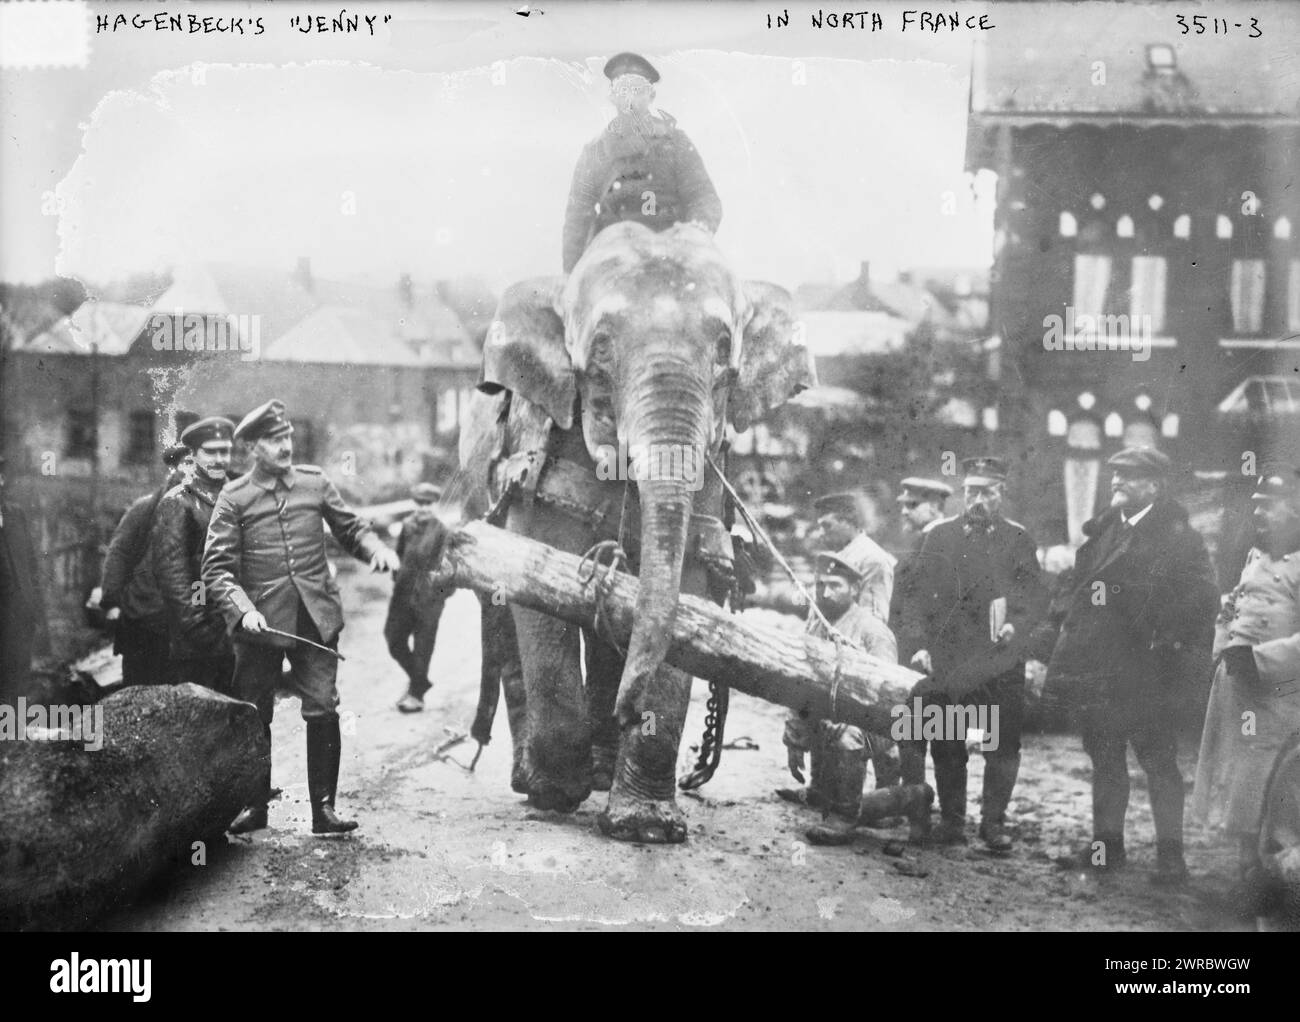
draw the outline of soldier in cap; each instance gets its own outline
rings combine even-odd
[[[605,228],[620,221],[636,220],[659,232],[679,222],[695,222],[713,234],[717,229],[722,216],[721,203],[698,152],[671,116],[652,107],[659,73],[645,58],[633,53],[620,53],[607,62],[603,71],[611,83],[611,100],[618,112],[602,134],[584,148],[574,173],[565,216],[562,258],[564,273],[570,273],[592,239]]]
[[[1086,538],[1076,555],[1073,572],[1053,603],[1052,613],[1062,626],[1047,669],[1046,695],[1062,699],[1077,713],[1084,747],[1092,760],[1093,841],[1060,864],[1109,872],[1126,865],[1124,828],[1130,790],[1126,750],[1131,744],[1146,775],[1156,834],[1156,884],[1181,885],[1188,876],[1183,855],[1184,783],[1176,760],[1179,713],[1194,691],[1195,675],[1207,669],[1218,591],[1205,543],[1189,523],[1187,511],[1168,495],[1169,458],[1154,448],[1132,446],[1110,457],[1112,499],[1110,507],[1082,527]]]
[[[965,458],[963,483],[964,513],[926,525],[903,598],[902,618],[914,622],[920,646],[909,659],[912,666],[932,676],[919,686],[928,705],[984,708],[986,721],[997,722],[985,744],[981,838],[992,851],[1007,852],[1013,845],[1004,820],[1018,772],[1026,663],[1015,637],[1026,637],[1041,612],[1045,591],[1034,542],[1022,525],[1000,515],[1007,470],[1000,458]],[[942,820],[934,839],[945,844],[965,844],[967,753],[964,731],[930,743]],[[915,767],[917,755],[923,772],[924,744],[904,756]],[[928,823],[912,836],[925,840]],[[942,719],[955,720],[955,715],[945,711]]]
[[[397,537],[396,550],[402,566],[394,575],[394,587],[384,627],[384,637],[390,654],[407,675],[408,688],[397,704],[399,711],[409,713],[422,711],[424,696],[431,687],[428,672],[444,604],[455,588],[434,578],[424,557],[412,557],[418,551],[434,555],[441,551],[447,530],[432,508],[442,492],[432,484],[422,481],[410,491],[416,508],[401,524]]]
[[[163,451],[162,462],[169,472],[162,486],[136,500],[123,515],[110,540],[101,575],[101,584],[92,593],[87,606],[104,609],[107,621],[114,622],[114,652],[122,656],[122,679],[124,685],[175,683],[175,675],[169,652],[165,609],[153,563],[153,530],[157,509],[165,493],[184,479],[192,467],[192,453],[186,445],[174,445]]]
[[[210,520],[219,494],[228,479],[235,423],[220,416],[200,419],[182,431],[181,440],[194,459],[194,468],[190,477],[166,492],[157,508],[153,533],[153,566],[164,604],[170,653],[179,680],[199,684],[229,695],[235,656],[219,609],[209,600],[200,574]]]
[[[1264,914],[1268,886],[1261,857],[1260,833],[1266,784],[1283,748],[1300,736],[1300,564],[1300,472],[1289,467],[1259,477],[1252,497],[1257,536],[1237,585],[1224,598],[1215,625],[1213,655],[1217,663],[1200,747],[1192,809],[1202,821],[1218,824],[1237,838],[1239,874],[1235,900],[1246,915]],[[1294,822],[1294,801],[1288,817]]]
[[[788,801],[802,802],[852,818],[857,817],[870,751],[866,735],[859,727],[827,721],[809,721],[792,712],[786,721],[784,741],[788,751],[788,766],[793,777],[803,784],[805,755],[811,751],[811,774],[806,791],[780,789],[777,794]],[[860,593],[874,564],[873,557],[841,553],[820,552],[816,559],[815,601],[821,616],[809,609],[806,633],[822,639],[832,638],[822,618],[839,634],[871,655],[896,663],[897,655],[896,643],[886,624],[860,604]]]
[[[210,522],[202,568],[208,598],[223,615],[235,644],[234,695],[257,705],[269,740],[276,687],[286,655],[290,661],[306,724],[308,781],[313,834],[337,834],[355,829],[357,823],[338,818],[334,808],[341,753],[335,650],[343,623],[339,587],[330,575],[325,549],[325,525],[346,551],[378,571],[397,570],[400,561],[344,502],[320,467],[293,464],[292,428],[282,402],[272,399],[248,414],[235,429],[234,436],[252,444],[253,470],[222,488]],[[265,827],[271,788],[271,765],[268,755],[259,797],[241,812],[228,830],[241,834]]]

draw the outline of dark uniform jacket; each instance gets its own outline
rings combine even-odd
[[[592,238],[608,225],[634,219],[659,232],[676,223],[697,220],[715,232],[722,217],[721,203],[697,150],[671,116],[661,113],[657,118],[647,115],[639,120],[639,131],[626,116],[616,117],[601,135],[584,147],[575,170],[567,206],[563,236],[563,272],[571,272]]]
[[[909,549],[899,558],[894,576],[894,584],[890,603],[888,624],[897,641],[899,663],[907,665],[918,650],[925,648],[925,641],[915,614],[917,605],[914,599],[909,605],[904,597],[914,588],[920,548],[925,535],[919,532],[909,536]]]
[[[211,518],[221,486],[196,472],[192,480],[168,491],[158,504],[152,541],[154,573],[163,597],[172,659],[192,659],[229,655],[231,648],[222,614],[199,585],[205,544]]]
[[[1186,511],[1173,500],[1158,500],[1136,525],[1124,526],[1119,508],[1108,509],[1082,527],[1087,538],[1078,551],[1072,575],[1052,609],[1063,624],[1048,668],[1047,687],[1054,698],[1068,697],[1073,706],[1085,706],[1094,698],[1114,702],[1117,712],[1128,712],[1129,696],[1154,711],[1154,696],[1178,694],[1167,685],[1190,670],[1208,669],[1218,598],[1215,576],[1202,537],[1190,526]]]
[[[105,558],[101,581],[102,590],[101,605],[106,611],[119,606],[123,616],[157,633],[166,632],[166,622],[162,596],[154,571],[150,544],[156,509],[165,490],[161,489],[135,500],[124,514],[113,534]]]
[[[1036,545],[1020,524],[996,515],[988,529],[967,525],[964,515],[935,521],[924,529],[921,546],[908,574],[904,613],[914,624],[916,639],[930,652],[937,689],[956,694],[954,672],[963,667],[961,689],[967,690],[1024,665],[1019,647],[1046,609],[1046,591],[1036,553]],[[991,639],[990,607],[997,598],[1006,598],[1006,621],[1014,626],[1017,641],[1000,650]],[[971,671],[987,676],[966,678]]]
[[[257,467],[240,479],[227,483],[219,495],[208,530],[202,572],[208,596],[225,619],[232,634],[247,611],[259,610],[272,628],[296,634],[299,606],[306,608],[326,645],[336,639],[343,625],[339,588],[330,574],[325,548],[324,524],[349,554],[368,561],[383,545],[365,522],[346,506],[336,488],[318,466],[296,465],[280,478]],[[274,636],[257,636],[256,642],[288,648],[292,641]]]

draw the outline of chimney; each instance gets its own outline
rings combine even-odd
[[[869,284],[870,280],[869,269],[869,261],[860,261],[860,271],[858,281],[863,284]]]
[[[314,290],[314,281],[312,276],[310,256],[299,256],[296,267],[292,277],[293,281],[311,294]]]
[[[402,307],[409,310],[413,307],[414,302],[412,278],[409,273],[403,273],[399,278],[397,286],[397,294]]]

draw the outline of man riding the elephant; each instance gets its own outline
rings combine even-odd
[[[608,60],[603,72],[611,82],[611,100],[618,112],[602,134],[585,146],[574,173],[567,206],[563,234],[563,271],[568,274],[576,264],[592,239],[610,224],[633,219],[659,232],[679,222],[695,222],[711,233],[716,232],[722,216],[721,203],[697,150],[669,114],[654,109],[655,86],[660,74],[645,58],[633,53],[621,53]]]

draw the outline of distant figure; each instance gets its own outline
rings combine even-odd
[[[224,417],[207,417],[188,426],[180,436],[195,461],[192,477],[167,491],[158,505],[152,540],[154,573],[163,598],[171,659],[179,682],[192,682],[229,695],[234,668],[234,653],[220,610],[208,597],[201,576],[202,561],[209,525],[219,493],[227,481],[235,424]]]
[[[401,523],[395,549],[402,566],[395,574],[394,585],[383,632],[389,653],[407,675],[408,689],[397,703],[397,709],[404,713],[420,712],[424,707],[424,696],[432,686],[427,675],[444,606],[454,587],[439,582],[432,573],[448,532],[433,510],[433,506],[441,497],[441,491],[432,484],[423,481],[410,491],[417,508]]]
[[[714,234],[723,215],[720,201],[698,152],[670,115],[653,109],[654,85],[661,76],[646,59],[634,53],[621,53],[608,60],[603,72],[611,82],[610,98],[618,113],[603,132],[583,149],[575,170],[567,206],[563,233],[562,260],[564,273],[570,273],[593,238],[605,228],[617,222],[635,220],[659,232],[679,222],[694,222]]]
[[[88,605],[102,607],[109,622],[115,622],[114,652],[122,656],[122,679],[124,685],[171,684],[176,681],[171,661],[163,597],[154,573],[152,541],[157,508],[166,492],[183,481],[192,467],[192,453],[186,445],[176,445],[163,452],[163,463],[170,470],[166,481],[157,490],[138,499],[129,507],[113,533],[105,559],[99,589],[93,593]]]
[[[4,500],[4,477],[5,459],[0,455],[0,703],[12,703],[20,696],[27,694],[33,653],[44,655],[49,653],[49,636],[36,551],[26,516],[22,510]]]
[[[1233,898],[1246,915],[1263,914],[1268,886],[1259,840],[1266,783],[1283,748],[1300,736],[1300,583],[1300,473],[1288,470],[1259,478],[1254,495],[1257,537],[1235,589],[1225,596],[1216,623],[1213,651],[1217,663],[1198,761],[1193,807],[1197,816],[1207,822],[1221,824],[1238,842],[1238,886]],[[1294,797],[1288,806],[1283,805],[1278,818],[1290,826],[1292,842],[1300,840]]]

